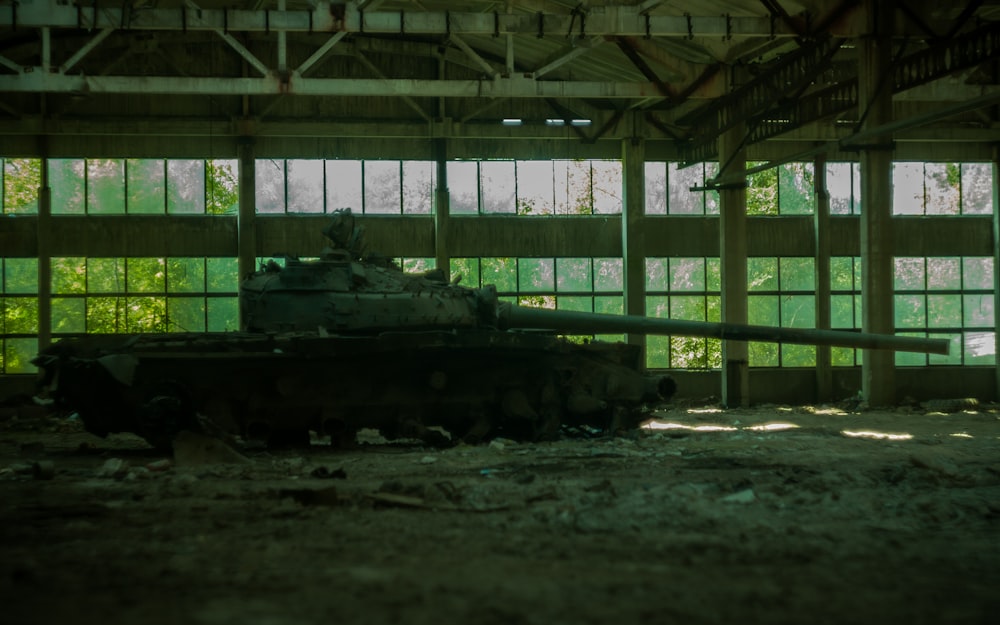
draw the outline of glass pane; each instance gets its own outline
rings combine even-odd
[[[667,211],[667,194],[668,190],[667,173],[667,164],[663,162],[645,162],[644,167],[645,191],[645,215],[665,215]]]
[[[925,366],[927,363],[927,355],[925,354],[908,352],[895,352],[895,364],[898,366]],[[922,333],[900,333],[899,336],[908,336],[925,337],[926,335]]]
[[[780,279],[780,290],[785,291],[813,291],[815,283],[815,260],[810,257],[784,257],[779,259]]]
[[[434,195],[435,163],[431,161],[403,161],[403,214],[431,214]]]
[[[87,326],[87,333],[115,333],[124,331],[125,323],[125,299],[120,297],[89,297],[86,304]]]
[[[480,164],[482,197],[483,213],[516,214],[516,167],[514,161],[485,161]],[[477,180],[474,171],[469,174],[471,178],[462,185],[463,197],[463,209],[472,214],[477,213],[475,199],[479,195],[474,186]],[[453,178],[449,177],[450,186]]]
[[[554,213],[559,214],[593,214],[593,181],[590,161],[572,161],[560,160],[552,162],[554,203]]]
[[[855,308],[854,299],[855,295],[831,295],[831,328],[837,329],[840,328],[854,328],[859,324],[854,314]]]
[[[972,295],[963,295],[963,327],[970,327],[974,328],[987,327],[992,327],[994,324],[994,299],[992,295],[978,294]]]
[[[621,214],[623,207],[622,199],[623,185],[623,169],[621,161],[615,160],[592,161],[593,189],[593,214]]]
[[[167,160],[167,211],[171,214],[205,214],[205,163],[201,160]]]
[[[893,214],[902,215],[924,215],[924,184],[923,163],[906,163],[898,162],[893,164],[892,180],[893,190]]]
[[[963,347],[965,364],[974,365],[993,365],[996,363],[995,332],[966,332],[964,335],[964,342]]]
[[[554,200],[553,161],[518,161],[516,165],[517,187],[517,215],[548,215],[553,214],[554,210],[553,204]]]
[[[704,291],[706,287],[705,263],[703,258],[672,258],[670,262],[670,291]]]
[[[623,304],[623,298],[620,296],[594,296],[594,312],[598,313],[619,315],[623,314],[624,309]]]
[[[705,213],[704,196],[703,192],[691,192],[690,188],[703,186],[704,182],[703,175],[703,167],[699,165],[690,166],[682,169],[678,169],[678,163],[672,162],[668,164],[667,178],[669,182],[669,213],[673,215],[701,215]]]
[[[809,345],[785,344],[781,346],[781,365],[784,367],[814,367],[816,363],[816,347]]]
[[[210,214],[237,214],[239,206],[238,167],[236,160],[211,160],[205,162],[206,170],[206,183],[207,187],[206,196],[206,212]]]
[[[326,170],[326,204],[327,212],[331,213],[340,208],[351,208],[355,214],[361,214],[363,207],[363,186],[362,163],[356,160],[327,160],[325,164]]]
[[[826,167],[826,184],[830,199],[830,215],[852,215],[853,207],[852,163],[839,162],[841,163],[828,163]]]
[[[127,292],[132,293],[162,293],[165,289],[165,261],[161,258],[128,258],[127,263]]]
[[[782,297],[781,308],[781,327],[807,328],[815,328],[815,297],[812,295],[793,295]]]
[[[760,325],[772,327],[777,327],[779,324],[779,309],[777,296],[758,296],[748,296],[748,323],[752,325]]]
[[[992,290],[993,286],[993,259],[988,257],[968,257],[963,259],[963,284],[965,289],[985,289]]]
[[[38,300],[34,297],[4,297],[3,319],[4,323],[3,327],[6,334],[37,334],[39,329],[38,316]]]
[[[174,293],[185,292],[192,293],[205,291],[205,261],[201,258],[169,258],[167,262],[167,287],[169,292]]]
[[[530,308],[542,308],[554,310],[556,306],[555,296],[537,294],[539,295],[521,295],[517,297],[517,305],[520,306]]]
[[[41,161],[37,159],[15,159],[3,159],[3,196],[2,201],[3,213],[10,214],[33,214],[38,212],[38,191],[41,185]]]
[[[467,287],[476,288],[480,286],[479,266],[479,262],[477,258],[452,258],[450,261],[450,273],[452,281],[460,277],[460,284]]]
[[[648,368],[668,368],[671,366],[670,357],[670,337],[666,336],[648,336],[646,339],[646,363]]]
[[[91,214],[125,214],[124,171],[124,161],[120,159],[92,159],[87,161],[87,212]]]
[[[38,294],[38,260],[33,258],[8,258],[3,261],[4,279],[2,291],[9,294]]]
[[[520,258],[518,262],[518,286],[520,292],[554,292],[554,259]]]
[[[944,295],[928,294],[927,299],[928,327],[933,328],[960,328],[962,324],[962,298],[959,294],[951,295]]]
[[[773,168],[747,176],[746,205],[746,215],[778,215],[778,177],[777,168]],[[753,167],[762,164],[759,162],[748,162],[747,167]]]
[[[286,164],[287,168],[287,186],[288,212],[305,213],[324,213],[324,160],[288,160]]]
[[[656,291],[664,291],[668,290],[669,262],[668,258],[646,258],[645,262],[646,278],[646,289]]]
[[[591,291],[593,287],[591,262],[589,258],[558,258],[556,262],[557,291]]]
[[[405,258],[401,260],[400,266],[405,273],[423,273],[434,269],[435,267],[436,260],[432,258]]]
[[[86,333],[86,302],[84,298],[53,297],[51,301],[51,330],[53,334],[76,333]]]
[[[123,258],[89,258],[87,262],[87,289],[89,293],[116,293],[125,291],[125,263]]]
[[[778,167],[780,214],[812,214],[814,210],[813,198],[814,170],[812,163],[788,163]]]
[[[208,331],[213,332],[217,332],[238,331],[240,328],[239,317],[239,306],[237,297],[215,297],[207,299],[208,317]]]
[[[4,352],[3,357],[4,371],[9,374],[22,374],[35,373],[38,369],[30,362],[38,353],[38,340],[34,338],[9,338],[4,341]]]
[[[937,334],[928,334],[932,338],[944,338],[949,340],[949,351],[948,355],[942,355],[932,354],[928,356],[928,364],[933,365],[961,365],[964,350],[963,345],[963,336],[959,333],[939,333]]]
[[[479,189],[478,166],[482,165],[483,171],[484,212],[501,212],[513,213],[513,162],[505,163],[484,162],[480,164],[472,161],[452,161],[447,163],[448,186],[450,197],[450,213],[472,215],[479,213]],[[507,204],[502,200],[503,192],[496,191],[504,178],[504,173],[498,170],[505,165],[510,165],[510,196]],[[487,181],[487,167],[499,179]]]
[[[285,161],[278,159],[257,159],[255,163],[255,201],[257,213],[272,214],[285,212]]]
[[[85,210],[84,177],[85,163],[83,159],[49,159],[49,180],[51,191],[52,214],[83,214]]]
[[[207,291],[211,293],[234,293],[238,291],[239,282],[238,269],[238,260],[235,258],[206,258],[207,272]]]
[[[364,161],[365,198],[364,211],[367,214],[402,214],[401,170],[399,161]]]
[[[205,308],[205,299],[200,297],[190,297],[184,298],[172,297],[167,299],[167,311],[169,322],[168,331],[175,332],[204,332],[206,327]]]
[[[556,298],[557,309],[569,311],[593,312],[593,298],[585,296],[560,296]]]
[[[992,189],[993,185],[992,166],[987,163],[962,163],[961,168],[962,214],[989,215],[993,213],[992,198]]]
[[[747,259],[748,287],[749,291],[777,291],[778,287],[777,258],[771,257],[752,257]]]
[[[155,159],[127,159],[126,163],[127,197],[127,212],[133,214],[164,214],[166,206],[166,179],[165,164],[163,160]]]
[[[920,294],[908,295],[897,295],[894,296],[894,303],[895,325],[898,328],[917,328],[922,329],[927,327],[926,316],[926,309],[925,296]]]
[[[130,333],[153,332],[161,332],[166,331],[166,302],[164,297],[150,297],[127,297],[126,302],[126,332]]]
[[[779,366],[779,350],[777,344],[771,343],[750,342],[748,345],[749,356],[748,360],[751,367],[775,367]]]
[[[961,265],[959,258],[927,258],[927,288],[931,290],[940,290],[944,289],[953,290],[960,290],[962,284],[960,270]]]
[[[899,257],[894,260],[895,265],[894,274],[894,289],[898,291],[913,290],[925,290],[925,267],[924,258],[916,257]]]
[[[481,272],[483,285],[493,284],[500,293],[514,293],[517,289],[517,264],[515,259],[509,258],[483,258],[481,261]]]
[[[719,258],[706,258],[706,290],[713,292],[721,292],[721,264]]]
[[[670,299],[670,318],[675,319],[697,321],[704,321],[706,317],[706,305],[704,297],[700,296],[672,296]]]
[[[853,290],[854,279],[853,272],[854,261],[852,257],[833,257],[830,259],[831,289],[835,291],[848,291]]]
[[[621,258],[594,258],[594,291],[614,291],[621,292],[623,288],[623,264]]]
[[[670,364],[671,368],[686,369],[703,369],[708,367],[707,348],[708,343],[707,339],[698,337],[686,337],[674,336],[669,338],[671,354]]]
[[[86,293],[86,259],[81,257],[70,258],[66,257],[57,257],[51,259],[52,285],[52,293],[58,294],[81,293]]]
[[[926,163],[924,168],[925,176],[926,210],[925,215],[958,215],[960,211],[960,186],[961,170],[958,164],[952,163]]]
[[[663,295],[654,295],[645,297],[645,313],[647,317],[664,318],[669,318],[670,314],[670,297]]]
[[[850,348],[832,347],[831,350],[831,361],[833,366],[855,366],[859,363],[856,360],[856,350]]]

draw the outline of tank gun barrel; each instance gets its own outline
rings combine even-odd
[[[625,333],[703,337],[731,340],[817,345],[941,354],[948,354],[949,340],[867,333],[841,330],[808,329],[666,319],[629,315],[617,315],[530,308],[501,303],[498,311],[500,329],[528,328],[568,333],[590,334],[601,333]]]

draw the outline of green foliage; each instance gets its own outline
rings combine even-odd
[[[206,190],[206,213],[218,215],[227,214],[237,214],[239,202],[238,181],[236,170],[236,160],[210,160],[205,162]]]
[[[120,159],[88,159],[86,163],[87,169],[87,213],[92,214],[125,214],[125,174],[124,161]]]
[[[746,215],[778,215],[778,176],[777,169],[773,168],[747,176],[746,209]],[[761,163],[747,163],[748,167],[752,167]]]
[[[3,159],[3,192],[2,203],[3,213],[12,214],[29,214],[38,212],[38,191],[41,185],[41,161],[37,159]]]
[[[51,192],[52,214],[74,214],[81,215],[85,213],[85,171],[86,167],[84,159],[50,159],[49,164],[49,181]]]

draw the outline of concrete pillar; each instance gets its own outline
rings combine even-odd
[[[994,311],[995,354],[1000,354],[1000,146],[994,146],[992,166],[993,182],[992,188],[993,194],[993,251],[994,269],[993,273]],[[995,365],[995,382],[994,401],[1000,400],[1000,358]]]
[[[246,137],[240,140],[237,148],[238,160],[238,188],[239,198],[238,221],[238,267],[240,282],[256,270],[257,256],[255,181],[255,158],[254,143],[252,138]],[[241,311],[240,327],[244,327],[244,322]]]
[[[892,145],[890,137],[882,137],[873,144],[864,146],[860,153],[861,195],[862,330],[869,333],[894,333],[893,281],[894,263],[892,244]],[[868,35],[862,39],[860,47],[859,84],[860,115],[864,115],[860,131],[892,122],[892,105],[891,74],[892,42],[891,38],[894,3],[866,0],[865,5]],[[894,352],[889,350],[864,350],[862,360],[862,397],[872,406],[884,406],[896,404]]]
[[[730,184],[720,189],[720,253],[721,275],[721,316],[724,323],[746,324],[748,319],[746,186],[745,182]],[[722,345],[722,382],[721,397],[723,405],[730,407],[746,407],[750,404],[748,363],[749,357],[749,347],[747,342],[723,340]],[[727,174],[746,171],[746,154],[742,146],[746,131],[742,122],[721,135],[719,139],[719,159]]]
[[[646,277],[644,233],[642,228],[645,208],[645,142],[641,137],[635,136],[622,141],[623,183],[622,242],[624,314],[645,315],[645,289]],[[645,347],[645,335],[628,334],[626,339],[628,343]],[[644,355],[641,362],[645,363]]]
[[[436,176],[436,184],[434,192],[435,261],[436,268],[444,272],[445,278],[450,280],[450,252],[448,244],[448,228],[450,220],[450,192],[448,187],[447,164],[447,140],[438,138],[435,142]]]
[[[826,181],[826,155],[818,155],[814,161],[814,226],[815,248],[815,324],[818,329],[831,329],[831,270],[830,266],[831,248],[830,225],[830,199]],[[827,345],[817,345],[816,350],[816,367],[817,401],[828,402],[833,399],[831,347]]]
[[[49,161],[48,157],[42,157],[40,165],[40,185],[38,192],[37,243],[38,315],[38,350],[43,350],[51,344],[52,316],[51,312],[52,290],[51,267],[51,190],[49,182]],[[47,150],[43,147],[43,154],[47,154]]]

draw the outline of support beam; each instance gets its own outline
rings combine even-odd
[[[624,314],[645,316],[645,240],[643,226],[645,207],[645,141],[636,131],[633,136],[622,141],[623,192],[622,233],[623,282]],[[642,362],[645,363],[645,336],[636,334],[628,334],[627,343],[641,346],[643,353]],[[641,120],[636,119],[637,113],[631,113],[633,130]]]
[[[115,31],[111,28],[105,28],[79,49],[59,67],[59,73],[66,73],[110,35]]]
[[[860,152],[861,194],[862,330],[868,333],[894,334],[894,262],[892,246],[892,145],[890,137],[881,139]],[[887,124],[892,121],[892,42],[889,36],[894,15],[893,3],[866,0],[864,4],[870,36],[861,41],[859,67],[859,101],[863,107],[861,132]],[[862,395],[871,407],[895,405],[895,355],[892,351],[864,350],[862,360]]]
[[[993,207],[993,297],[994,325],[994,357],[996,361],[994,367],[995,393],[992,400],[997,401],[1000,396],[1000,272],[995,268],[1000,268],[1000,183],[1000,146],[995,146],[992,162],[993,185],[992,189],[993,193],[992,203]]]
[[[51,243],[51,190],[49,178],[49,158],[42,157],[40,165],[41,173],[38,195],[37,254],[38,268],[38,347],[41,351],[51,344],[52,311],[51,306],[51,280],[52,276],[51,267],[52,248]],[[47,152],[46,141],[43,137],[41,146],[43,153]]]
[[[500,73],[488,62],[484,59],[474,50],[457,34],[452,34],[449,40],[463,51],[467,57],[473,61],[477,66],[483,70],[487,77],[491,78],[496,78]]]
[[[435,267],[444,272],[445,280],[450,280],[450,261],[451,255],[448,243],[448,235],[450,216],[450,192],[448,187],[447,164],[447,139],[436,139],[435,146],[436,185],[434,191]]]
[[[721,313],[723,323],[747,324],[748,318],[747,257],[748,252],[746,202],[746,184],[734,184],[720,190],[720,223]],[[724,340],[722,344],[722,383],[721,396],[722,404],[731,408],[749,406],[749,346],[747,342]],[[745,171],[746,159],[745,148],[743,143],[745,128],[743,124],[737,124],[721,135],[719,141],[720,167],[732,168],[738,171]]]
[[[237,232],[238,248],[238,262],[239,280],[241,281],[256,270],[257,247],[255,190],[255,150],[252,138],[246,137],[241,139],[237,147],[238,159],[238,170],[239,198]],[[247,320],[241,318],[240,323],[242,328]]]
[[[815,247],[814,263],[815,271],[815,324],[817,329],[826,330],[831,329],[832,308],[831,299],[831,255],[830,196],[827,188],[826,177],[827,160],[825,155],[818,155],[814,161],[814,225]],[[817,400],[821,402],[830,402],[833,398],[831,346],[826,345],[816,345],[816,378]]]

